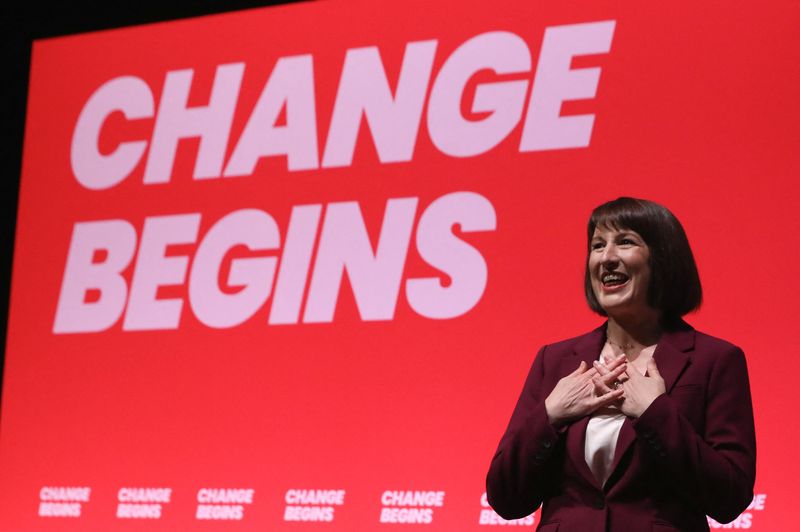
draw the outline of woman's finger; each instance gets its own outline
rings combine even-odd
[[[612,370],[621,364],[627,362],[627,357],[623,354],[613,357],[603,357],[605,363],[604,365],[610,370]]]
[[[604,376],[605,375],[609,373],[609,368],[605,365],[597,361],[593,361],[593,367],[599,374]]]
[[[599,375],[592,378],[595,389],[595,395],[604,395],[619,387],[623,381],[621,376],[625,373],[626,367],[625,365],[620,365],[612,371],[606,371],[602,373],[598,370]]]
[[[594,387],[596,396],[601,396],[609,393],[614,390],[608,386],[600,376],[595,376],[592,380]]]
[[[587,365],[585,361],[581,361],[579,365],[576,369],[577,370],[573,371],[571,375],[579,375],[585,372],[588,366]]]
[[[627,366],[623,364],[617,367],[612,371],[608,372],[607,374],[603,375],[602,380],[605,385],[611,387],[615,381],[620,381],[620,376],[626,372]]]
[[[598,361],[594,361],[592,364],[595,370],[602,375],[604,375],[611,371],[612,371],[621,365],[627,362],[625,355],[619,355],[621,356],[610,358],[610,359],[604,356],[602,358],[603,362]]]
[[[624,390],[621,386],[620,388],[611,390],[611,391],[603,395],[595,397],[592,401],[592,408],[596,409],[604,407],[616,402],[623,398],[624,394]]]

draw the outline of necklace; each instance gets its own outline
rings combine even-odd
[[[626,344],[622,344],[615,342],[609,338],[607,338],[607,342],[614,346],[615,346],[620,349],[623,353],[630,349],[632,349],[636,346],[632,343]]]

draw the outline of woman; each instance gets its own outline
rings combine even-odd
[[[601,327],[583,336],[544,346],[538,353],[487,475],[487,497],[494,510],[507,520],[527,516],[543,504],[538,530],[548,532],[709,530],[706,515],[720,522],[732,521],[752,500],[755,471],[755,438],[748,376],[743,352],[734,345],[694,330],[680,318],[700,305],[702,291],[692,252],[681,224],[666,208],[649,201],[623,197],[595,208],[588,225],[589,241],[584,290],[591,309],[609,319]]]

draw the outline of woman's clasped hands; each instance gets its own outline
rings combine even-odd
[[[632,418],[639,418],[655,399],[666,392],[665,382],[659,371],[654,359],[650,358],[646,364],[647,371],[644,375],[631,366],[629,370],[620,375],[618,379],[612,382],[611,387],[607,383],[607,376],[612,374],[612,364],[601,364],[595,361],[594,368],[599,375],[593,379],[598,393],[606,394],[615,389],[622,389],[624,393],[622,398],[618,405],[623,414]],[[624,354],[617,358],[624,358]]]
[[[550,424],[558,426],[570,421],[590,414],[600,408],[619,402],[624,397],[624,391],[622,387],[614,387],[619,378],[626,372],[627,366],[625,356],[620,356],[604,366],[602,374],[596,367],[590,368],[586,362],[582,361],[576,370],[559,380],[551,393],[545,400],[545,406]]]
[[[657,397],[665,393],[665,383],[658,370],[655,360],[649,359],[647,366],[647,374],[643,375],[633,368],[629,373],[626,355],[621,355],[603,364],[595,361],[591,369],[583,360],[576,370],[560,380],[545,401],[545,406],[550,423],[557,426],[590,414],[599,409],[614,404],[628,417],[638,418]]]

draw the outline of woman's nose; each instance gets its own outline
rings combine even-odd
[[[612,244],[604,247],[601,259],[603,264],[615,264],[619,262],[618,251],[616,247]]]

